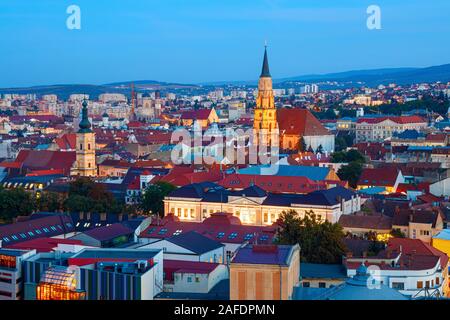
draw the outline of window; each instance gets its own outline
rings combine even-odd
[[[228,239],[235,239],[236,238],[238,234],[235,232],[231,233],[228,237]]]
[[[260,237],[260,241],[267,241],[269,238],[269,236],[267,235],[263,235]]]
[[[423,281],[417,281],[417,287],[418,289],[422,289],[423,287]]]
[[[35,231],[37,234],[41,234],[42,232],[40,230],[36,229]]]
[[[402,282],[392,282],[392,288],[395,289],[400,290],[404,290],[404,283]]]
[[[303,287],[307,288],[310,287],[310,282],[303,282],[303,285],[302,283]]]
[[[45,233],[49,233],[49,229],[45,227],[43,229]],[[79,223],[79,221],[77,224],[78,227]]]
[[[190,283],[192,282],[192,277],[187,277],[187,282]]]
[[[436,285],[440,285],[440,278],[438,277],[437,276],[435,280],[436,284]]]
[[[266,224],[268,221],[268,213],[266,212],[264,212],[264,216],[263,220]]]
[[[172,234],[174,235],[178,235],[182,233],[182,231],[183,230],[179,229],[177,230]]]
[[[245,241],[248,241],[253,238],[254,235],[250,233],[247,233],[244,238]]]
[[[177,208],[177,214],[180,218],[181,216],[181,208]]]
[[[196,277],[195,280],[196,283],[199,283],[200,282],[200,278],[198,277]]]
[[[224,237],[225,233],[224,232],[220,232],[217,234],[217,238],[220,239],[222,239]]]
[[[326,283],[324,282],[319,282],[318,286],[319,284],[319,288],[326,288]]]
[[[31,230],[30,232],[29,230],[28,235],[33,236],[34,236],[34,234]]]
[[[430,288],[430,281],[426,281],[425,283],[425,287],[428,288]]]
[[[162,228],[158,233],[159,235],[163,235],[167,233],[168,229],[166,228]]]
[[[52,229],[50,230],[57,231],[55,226],[51,226],[50,228]]]
[[[194,218],[195,216],[194,209],[190,209],[190,218]]]
[[[88,144],[88,150],[92,149],[91,148],[91,146],[92,145]]]
[[[83,146],[84,145],[80,144],[80,150],[83,150]]]

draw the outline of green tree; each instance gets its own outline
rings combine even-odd
[[[64,209],[77,212],[81,211],[86,212],[97,212],[120,213],[123,209],[123,204],[117,201],[109,191],[107,191],[104,185],[96,183],[89,178],[81,177],[70,183],[68,198],[64,202]]]
[[[140,206],[144,212],[152,213],[153,214],[157,214],[164,217],[164,205],[163,201],[166,196],[177,188],[173,185],[164,181],[160,181],[150,185],[147,187],[141,199]]]
[[[57,211],[63,208],[64,200],[65,200],[61,194],[54,192],[42,192],[36,198],[36,206],[37,210],[41,211],[52,212]]]
[[[352,162],[347,165],[343,166],[338,170],[337,174],[341,180],[348,181],[350,186],[355,189],[357,185],[357,183],[361,175],[362,171],[363,168],[361,163],[356,161],[355,161],[353,162]]]
[[[317,149],[316,152],[322,154],[323,152],[323,146],[320,144]]]
[[[303,136],[300,139],[300,144],[299,148],[301,152],[306,152],[307,150],[307,146]]]
[[[340,151],[345,150],[348,146],[346,140],[342,137],[336,137],[335,140],[335,149],[336,151]]]
[[[7,222],[11,222],[15,217],[23,215],[30,215],[35,209],[35,202],[33,198],[33,194],[28,192],[21,188],[13,189],[5,189],[1,188],[0,191],[0,220]]]
[[[277,234],[277,243],[282,244],[299,244],[301,249],[301,260],[310,263],[320,263],[329,264],[340,263],[343,256],[347,249],[343,240],[345,235],[341,226],[337,224],[333,224],[327,221],[322,221],[315,215],[313,211],[306,212],[302,219],[294,209],[287,212],[283,212],[280,216],[281,226]]]

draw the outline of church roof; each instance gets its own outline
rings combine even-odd
[[[295,108],[291,109],[284,108],[280,109],[277,109],[277,118],[279,129],[281,134],[289,134],[305,136],[311,136],[330,135],[330,133],[310,111],[306,109]]]
[[[79,128],[80,128],[78,132],[81,133],[87,133],[92,132],[91,128],[91,124],[88,118],[87,102],[84,99],[82,106],[83,106],[82,111],[82,118],[80,123],[79,124]]]
[[[260,77],[271,77],[269,69],[268,59],[267,54],[267,48],[265,48],[264,55],[262,70]]]

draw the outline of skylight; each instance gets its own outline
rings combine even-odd
[[[228,239],[235,239],[236,238],[238,234],[235,232],[231,233],[228,237]]]

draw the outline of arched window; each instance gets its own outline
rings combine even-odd
[[[84,145],[80,144],[80,150],[83,150],[83,146]]]
[[[91,148],[91,146],[92,145],[88,144],[88,150],[92,149]]]

